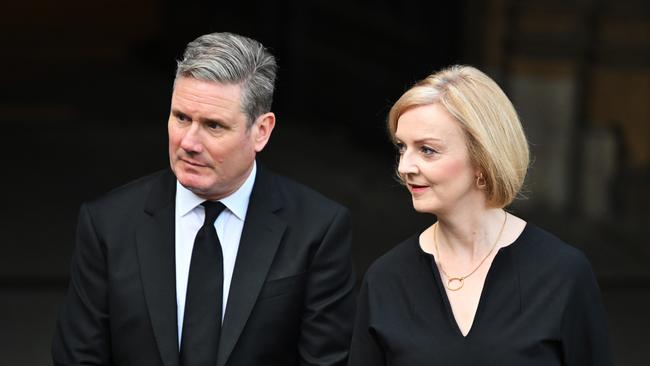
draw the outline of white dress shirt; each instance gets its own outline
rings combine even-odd
[[[175,251],[178,336],[179,346],[181,340],[187,285],[194,241],[197,233],[203,224],[205,216],[205,212],[202,204],[206,200],[199,197],[184,187],[177,181],[175,216]],[[223,291],[222,320],[225,312],[230,286],[241,235],[256,174],[256,166],[254,162],[253,168],[249,176],[239,189],[230,195],[220,200],[226,208],[217,218],[214,225],[222,247],[223,257]]]

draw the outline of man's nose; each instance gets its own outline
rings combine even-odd
[[[203,150],[203,146],[201,141],[200,124],[193,121],[190,126],[187,128],[186,132],[182,138],[180,146],[182,149],[189,153],[201,153]]]

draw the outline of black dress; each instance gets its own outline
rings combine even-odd
[[[545,231],[528,223],[516,242],[499,250],[488,272],[472,327],[465,338],[460,331],[454,317],[433,256],[424,252],[419,245],[418,235],[411,237],[381,257],[368,269],[361,288],[349,363],[354,366],[389,365],[393,366],[472,365],[517,366],[538,365],[542,366],[563,365],[613,365],[601,296],[591,267],[582,253]]]

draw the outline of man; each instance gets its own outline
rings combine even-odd
[[[349,215],[346,209],[309,189],[256,165],[255,156],[266,146],[275,125],[275,115],[270,111],[276,71],[275,60],[259,42],[230,33],[215,33],[199,37],[188,45],[183,60],[179,62],[174,84],[168,128],[171,171],[158,172],[117,189],[102,198],[81,206],[75,252],[72,263],[70,288],[53,339],[53,357],[55,365],[153,365],[176,366],[211,365],[342,365],[346,361],[354,308],[354,276],[351,268]]]

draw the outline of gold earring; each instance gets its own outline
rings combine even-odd
[[[487,183],[485,178],[482,173],[478,173],[480,174],[476,177],[476,184],[479,189],[483,189],[486,187]]]

